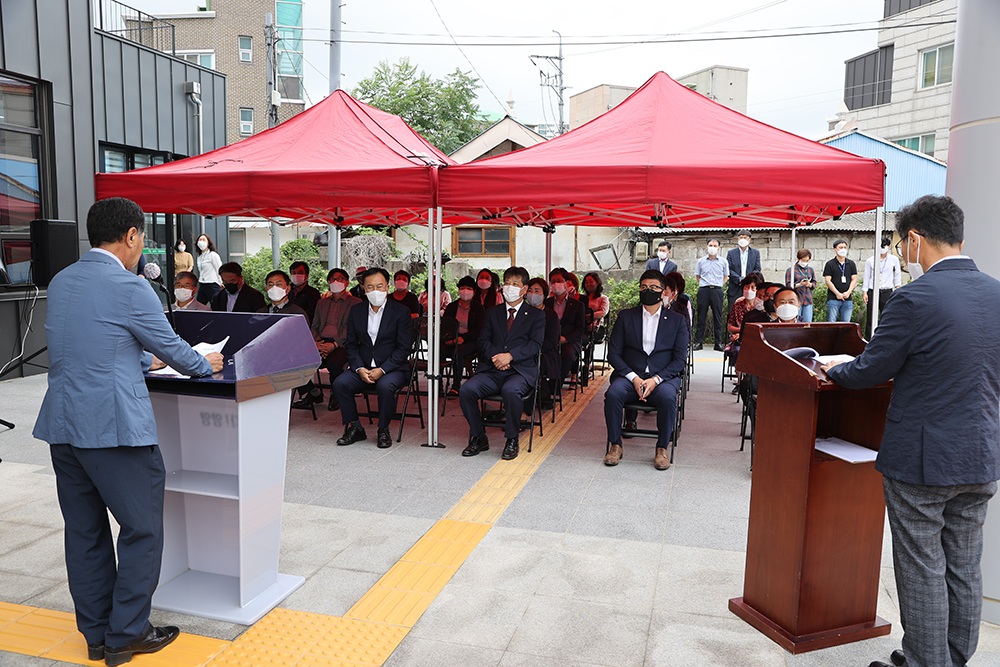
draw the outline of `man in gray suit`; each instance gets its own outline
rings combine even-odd
[[[964,667],[977,648],[982,601],[981,560],[987,503],[996,492],[1000,471],[1000,350],[991,334],[1000,329],[1000,282],[980,272],[970,258],[960,255],[964,238],[962,210],[949,197],[923,196],[897,214],[898,247],[916,281],[901,287],[887,305],[867,349],[853,361],[824,368],[832,381],[855,390],[895,380],[876,466],[883,475],[884,493],[892,535],[894,567],[903,630],[902,651],[893,651],[892,663],[912,667]],[[887,663],[875,660],[873,667],[889,667]]]
[[[144,249],[144,215],[138,205],[126,199],[114,198],[95,203],[88,212],[87,231],[92,250],[54,277],[49,286],[46,332],[50,366],[47,391],[32,435],[50,444],[60,506],[65,522],[65,553],[69,586],[76,612],[77,627],[87,640],[90,660],[105,660],[107,665],[119,665],[131,660],[133,654],[157,652],[179,635],[177,627],[153,628],[148,622],[153,591],[158,583],[163,543],[164,464],[157,446],[157,428],[142,371],[168,364],[191,375],[207,375],[222,369],[223,357],[217,353],[201,356],[171,330],[158,299],[147,281],[131,272]],[[116,557],[108,516],[109,509],[120,526]]]

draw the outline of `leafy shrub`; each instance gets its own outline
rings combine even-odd
[[[329,290],[326,280],[327,270],[319,260],[319,248],[308,239],[295,239],[281,245],[280,250],[279,268],[287,273],[292,262],[300,260],[306,262],[309,266],[309,276],[308,283],[322,292]],[[272,269],[272,253],[270,247],[266,247],[247,257],[242,264],[244,281],[252,287],[260,291],[265,292],[265,277]]]

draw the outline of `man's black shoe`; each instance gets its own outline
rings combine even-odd
[[[906,657],[902,650],[897,649],[892,652],[890,657],[892,664],[898,667],[904,667],[906,664]]]
[[[92,661],[99,661],[105,659],[105,646],[104,642],[94,644],[88,643],[88,659]]]
[[[350,445],[356,442],[366,440],[367,436],[365,431],[358,420],[347,425],[343,436],[337,440],[337,445],[340,446]]]
[[[871,662],[868,667],[891,667],[893,666],[888,663],[886,663],[882,661],[876,661],[878,660]]]
[[[693,349],[695,351],[699,351],[703,349],[703,345],[700,343],[699,343],[695,345]]]
[[[334,394],[331,392],[330,398],[327,407],[328,411],[334,411],[339,410],[339,404]]]
[[[724,346],[717,344],[712,348],[716,351],[724,352],[725,350]]]
[[[508,438],[506,441],[501,458],[504,460],[511,460],[517,457],[519,452],[519,440],[516,438]]]
[[[490,450],[487,437],[484,433],[483,435],[472,438],[468,446],[462,453],[462,457],[467,457],[474,456],[482,452]]]
[[[392,444],[392,440],[388,428],[383,429],[379,428],[377,432],[377,448],[389,448]]]
[[[310,393],[297,400],[292,403],[292,408],[305,409],[310,409],[315,404],[323,402],[323,396],[321,392],[317,395],[317,394]]]
[[[145,636],[125,647],[105,647],[105,661],[107,665],[112,667],[130,662],[134,654],[143,654],[157,652],[175,640],[179,634],[179,629],[174,626],[165,626],[163,627],[151,627],[149,631]]]

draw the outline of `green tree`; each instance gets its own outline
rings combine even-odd
[[[442,79],[433,79],[404,57],[394,64],[382,60],[370,76],[360,81],[352,93],[355,98],[384,111],[400,116],[411,127],[447,155],[472,139],[488,127],[488,122],[482,114],[476,102],[476,92],[480,86],[479,80],[457,68]]]
[[[287,273],[292,262],[299,260],[305,261],[309,267],[309,278],[308,283],[322,292],[327,291],[326,271],[319,259],[319,248],[307,239],[295,239],[281,245],[280,252],[279,267]],[[252,287],[260,291],[265,291],[265,277],[272,269],[272,252],[270,247],[264,247],[252,255],[246,257],[242,265],[244,281]]]

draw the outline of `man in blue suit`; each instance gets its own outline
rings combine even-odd
[[[48,311],[45,325],[50,361],[47,390],[32,435],[49,443],[60,505],[65,522],[65,554],[70,592],[74,601],[78,628],[87,640],[89,657],[115,666],[130,661],[133,654],[159,651],[179,635],[177,627],[151,627],[148,621],[152,596],[159,579],[163,540],[164,463],[158,448],[156,423],[142,372],[167,364],[191,375],[207,375],[222,369],[222,355],[201,356],[171,330],[158,299],[146,280],[130,272],[138,263],[144,244],[144,213],[135,203],[119,197],[96,202],[88,212],[87,231],[92,250],[54,277],[48,288]],[[108,510],[121,527],[117,544],[117,567]]]
[[[527,305],[524,300],[530,276],[523,267],[509,267],[503,274],[503,296],[506,303],[487,310],[479,340],[479,349],[482,361],[476,374],[462,386],[459,392],[460,405],[470,428],[469,444],[461,455],[469,457],[489,449],[488,440],[484,430],[479,402],[481,398],[498,392],[503,396],[506,412],[505,434],[506,441],[501,458],[508,460],[515,459],[519,452],[519,428],[525,397],[536,384],[538,359],[545,333],[545,317],[542,310]]]
[[[662,293],[667,284],[664,275],[654,269],[645,271],[640,278],[640,306],[620,311],[608,343],[608,358],[614,369],[605,397],[605,414],[609,447],[604,463],[609,466],[617,465],[624,453],[621,442],[624,407],[626,402],[640,401],[652,403],[657,409],[657,427],[659,434],[653,466],[662,471],[670,467],[669,446],[676,418],[676,401],[686,360],[689,336],[686,317],[662,306]]]
[[[646,266],[646,270],[656,270],[660,272],[664,275],[677,271],[677,264],[670,259],[672,247],[669,241],[664,239],[659,242],[657,250],[656,256],[647,260]]]
[[[949,197],[923,196],[897,214],[898,246],[915,280],[894,292],[865,351],[851,362],[824,367],[830,379],[847,388],[860,389],[895,380],[875,468],[883,474],[884,492],[893,543],[894,570],[903,630],[902,651],[893,651],[892,662],[909,667],[965,667],[977,647],[983,591],[980,562],[983,548],[982,529],[989,499],[995,494],[1000,473],[1000,351],[992,334],[1000,329],[1000,282],[980,272],[972,260],[960,254],[964,241],[964,213]],[[935,314],[926,316],[930,303]],[[876,660],[875,667],[890,667]]]
[[[367,301],[356,305],[348,313],[346,351],[350,372],[339,375],[334,382],[332,390],[340,406],[345,433],[336,443],[342,447],[368,438],[358,418],[355,395],[367,386],[374,385],[378,395],[379,412],[377,438],[377,448],[387,448],[392,446],[388,426],[396,407],[396,392],[408,381],[409,371],[407,362],[413,344],[413,326],[410,309],[393,299],[388,298],[389,274],[382,268],[371,268],[364,272],[361,279]]]
[[[728,320],[728,314],[736,300],[742,296],[741,282],[750,272],[762,272],[759,250],[750,247],[751,239],[750,230],[739,230],[737,237],[738,248],[731,249],[727,254],[729,274],[727,293],[728,299],[726,320]]]

